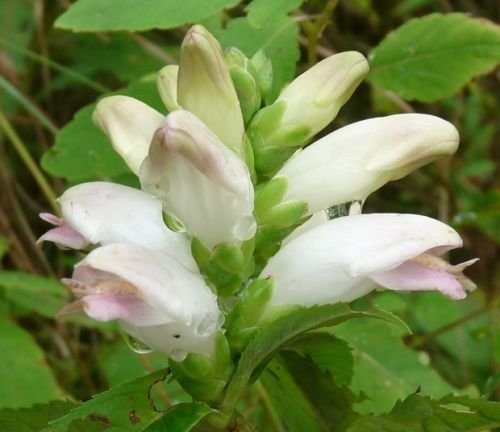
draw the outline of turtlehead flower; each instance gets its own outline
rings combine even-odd
[[[219,138],[222,142],[240,156],[243,154],[244,125],[237,94],[229,72],[224,60],[224,56],[219,42],[203,27],[195,24],[186,35],[182,43],[177,88],[178,103],[182,108],[191,112],[204,122]]]
[[[62,280],[76,294],[77,300],[63,309],[60,314],[72,313],[82,311],[92,318],[101,321],[118,320],[123,330],[153,349],[166,354],[179,362],[189,353],[199,353],[212,355],[216,333],[220,326],[220,315],[215,297],[205,283],[201,275],[188,269],[173,257],[161,251],[148,249],[133,244],[115,243],[94,250],[76,266],[72,278]]]
[[[423,165],[454,153],[458,147],[459,137],[457,130],[452,124],[435,116],[420,114],[399,114],[385,117],[369,119],[349,125],[329,134],[302,150],[297,151],[276,174],[274,178],[286,178],[287,188],[283,201],[295,200],[307,202],[309,214],[316,212],[338,204],[357,200],[364,201],[368,195],[390,181],[401,178]]]
[[[220,315],[215,297],[205,283],[190,252],[190,244],[187,234],[171,232],[165,225],[162,218],[162,204],[160,200],[133,188],[105,182],[93,182],[75,186],[67,190],[59,199],[63,218],[43,214],[44,219],[59,226],[42,235],[39,241],[53,241],[66,247],[81,248],[90,243],[101,246],[93,250],[76,267],[72,278],[63,281],[79,299],[63,309],[60,314],[83,312],[99,321],[119,320],[124,331],[154,349],[165,353],[174,358],[181,358],[189,352],[211,354],[215,336],[220,326]]]
[[[193,270],[198,269],[190,253],[189,239],[185,234],[173,232],[166,227],[162,217],[162,204],[160,200],[136,189],[122,185],[105,182],[91,182],[81,184],[68,189],[58,200],[61,208],[62,218],[44,213],[41,218],[57,226],[40,237],[38,242],[51,241],[61,246],[76,249],[83,249],[87,244],[100,245],[105,245],[124,242],[161,251],[173,256],[187,267]]]
[[[140,101],[130,97],[124,96],[110,96],[99,101],[93,114],[93,121],[109,138],[115,150],[123,159],[134,174],[138,174],[140,166],[146,156],[152,138],[155,131],[164,123],[165,117],[152,108]]]
[[[260,110],[254,117],[249,127],[248,134],[254,147],[256,168],[259,173],[267,177],[275,173],[282,163],[290,157],[294,150],[307,144],[311,138],[335,118],[341,108],[368,72],[368,63],[361,53],[355,52],[346,52],[331,56],[317,64],[292,81],[281,93],[275,103]]]
[[[177,101],[177,85],[179,70],[179,65],[167,65],[158,72],[157,83],[157,88],[161,98],[168,111],[173,111],[180,108]]]
[[[249,239],[255,234],[256,224],[253,215],[253,187],[248,168],[242,159],[244,130],[243,119],[235,89],[219,43],[202,26],[194,26],[186,36],[181,49],[180,66],[168,65],[159,72],[157,84],[162,99],[171,113],[166,117],[138,100],[123,96],[113,96],[102,99],[97,105],[93,117],[94,123],[107,134],[116,150],[135,174],[139,176],[143,189],[162,199],[165,211],[177,218],[192,236],[196,236],[210,249],[223,242],[238,242]]]
[[[157,130],[141,169],[140,178],[143,189],[161,198],[167,211],[180,220],[190,234],[196,237],[210,249],[221,243],[247,240],[255,235],[256,223],[252,214],[254,191],[247,166],[234,152],[224,145],[214,133],[201,121],[188,111],[178,110],[169,114],[163,127]]]
[[[461,272],[477,260],[472,260],[453,266],[439,257],[448,250],[462,246],[462,239],[452,228],[441,222],[424,216],[405,214],[365,214],[338,218],[316,226],[290,240],[268,263],[261,273],[260,278],[270,278],[274,283],[274,291],[268,307],[298,305],[303,306],[352,301],[379,287],[401,291],[438,290],[452,299],[461,299],[476,286]]]
[[[280,94],[276,103],[285,103],[286,107],[280,122],[280,128],[290,128],[305,124],[309,129],[309,133],[304,140],[307,140],[327,126],[337,115],[341,107],[346,103],[368,72],[369,66],[365,57],[358,52],[350,51],[333,55],[321,61],[293,80]]]

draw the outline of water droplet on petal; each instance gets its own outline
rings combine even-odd
[[[171,214],[167,213],[163,213],[163,218],[165,223],[169,229],[175,232],[186,232],[186,228],[184,224],[177,218]]]
[[[173,360],[177,362],[180,362],[184,360],[187,356],[187,351],[180,349],[175,349],[170,353],[169,357]]]
[[[127,344],[131,350],[139,354],[146,354],[150,353],[154,350],[139,340],[130,335],[126,333],[123,333],[123,336]]]
[[[195,331],[196,335],[202,337],[210,335],[214,333],[219,325],[218,324],[217,320],[214,316],[210,314],[206,314],[197,326],[196,325]]]
[[[254,218],[252,215],[248,215],[241,218],[237,221],[233,228],[232,232],[235,237],[239,240],[243,241],[252,238],[255,234],[257,226]]]
[[[329,220],[335,219],[339,217],[344,217],[344,216],[361,214],[363,204],[363,200],[355,200],[355,201],[339,204],[326,209],[326,213]]]

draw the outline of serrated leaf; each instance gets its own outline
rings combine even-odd
[[[214,412],[214,410],[205,404],[196,402],[178,404],[170,409],[158,420],[153,423],[143,431],[148,432],[188,432],[200,422],[204,418],[209,414]]]
[[[169,371],[164,369],[117,386],[103,393],[96,395],[90,400],[82,404],[65,415],[49,423],[51,425],[43,432],[65,432],[70,424],[78,418],[99,425],[105,425],[111,428],[125,432],[140,431],[160,417],[163,413],[156,408],[150,394],[153,385],[166,379]]]
[[[295,66],[300,54],[298,43],[298,25],[294,20],[289,17],[284,16],[273,20],[273,25],[264,26],[260,29],[254,28],[246,18],[237,18],[230,21],[224,30],[216,35],[224,48],[235,46],[245,53],[249,57],[253,56],[256,52],[262,49],[271,59],[273,68],[273,83],[272,90],[266,98],[268,103],[275,99],[284,85],[289,82],[294,78],[295,70]]]
[[[69,297],[67,290],[63,287],[61,283],[53,279],[37,275],[13,271],[2,271],[0,274],[0,286],[6,299],[21,306],[29,311],[34,311],[49,318],[53,318],[56,314],[66,303]]]
[[[493,402],[482,399],[471,399],[463,397],[448,396],[438,400],[434,400],[414,393],[402,402],[398,402],[392,411],[386,415],[361,417],[347,432],[398,432],[402,431],[415,432],[477,432],[489,430],[500,426],[500,402]]]
[[[109,178],[129,173],[128,169],[120,157],[113,149],[108,139],[93,123],[91,117],[96,104],[91,104],[78,111],[73,120],[64,126],[56,136],[55,144],[49,151],[45,153],[41,161],[43,168],[52,175],[63,177],[72,182],[77,182],[85,180]],[[155,77],[150,77],[134,82],[126,88],[106,95],[119,94],[134,97],[151,106],[161,112],[165,110],[156,89]]]
[[[187,0],[180,2],[176,0],[150,0],[146,2],[138,0],[78,0],[62,15],[56,20],[55,27],[76,31],[104,31],[117,30],[140,31],[155,29],[167,29],[177,27],[185,24],[197,22],[223,9],[232,7],[239,3],[239,0],[213,0],[209,1]]]
[[[47,404],[37,404],[29,408],[11,409],[4,409],[0,410],[0,431],[29,432],[39,432],[43,427],[47,426],[48,422],[63,415],[71,409],[75,407],[75,403],[67,401],[53,401]]]
[[[273,355],[287,342],[304,333],[318,328],[334,326],[342,322],[353,318],[368,317],[384,320],[398,325],[406,330],[405,324],[392,314],[382,311],[354,311],[346,304],[336,304],[332,305],[324,305],[298,309],[270,323],[258,330],[257,334],[252,338],[243,352],[239,361],[238,366],[228,386],[225,400],[223,405],[227,408],[232,407],[251,378],[254,371],[270,360]]]
[[[384,89],[394,91],[407,100],[415,100],[429,102],[453,95],[470,80],[474,77],[492,70],[500,61],[500,27],[484,19],[477,19],[458,13],[452,14],[433,14],[411,20],[389,34],[372,52],[370,56],[371,69],[368,79],[375,85]]]
[[[413,393],[420,388],[422,393],[439,397],[454,391],[453,387],[441,378],[430,365],[428,354],[421,352],[416,352],[404,345],[402,339],[403,333],[398,327],[390,325],[379,320],[368,323],[364,320],[351,320],[335,327],[332,332],[348,342],[352,348],[355,360],[354,373],[351,387],[356,393],[366,395],[367,399],[355,405],[356,411],[363,414],[388,412],[398,399],[402,399]]]
[[[330,334],[321,332],[314,332],[301,335],[294,339],[289,343],[284,346],[283,350],[291,350],[310,357],[313,362],[322,370],[331,374],[337,385],[341,386],[345,386],[350,384],[353,375],[354,361],[352,353],[348,343]]]
[[[55,399],[60,399],[63,395],[50,369],[47,364],[42,351],[32,338],[30,334],[2,315],[0,322],[0,369],[0,407],[8,408],[29,406],[38,403],[43,403]]]
[[[276,18],[282,16],[299,7],[305,0],[275,0],[271,1],[267,0],[254,0],[246,7],[248,22],[255,27],[260,28],[267,23]]]

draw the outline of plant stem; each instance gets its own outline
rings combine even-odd
[[[412,338],[408,344],[409,347],[416,349],[420,348],[444,333],[454,329],[455,328],[460,326],[466,322],[479,316],[497,307],[499,302],[498,298],[490,303],[468,314],[463,316],[457,320],[451,322],[429,333],[424,336],[419,336]]]
[[[56,70],[93,89],[100,93],[110,92],[110,89],[100,84],[73,70],[51,60],[34,52],[21,47],[6,40],[0,38],[0,45],[3,45],[13,50],[23,54],[35,61],[48,66],[55,70]]]
[[[14,86],[8,81],[1,76],[0,77],[0,86],[9,94],[28,110],[43,126],[53,134],[55,135],[58,131],[57,127],[54,124],[43,112],[30,101]]]
[[[0,110],[0,130],[2,130],[9,139],[18,154],[34,178],[55,213],[58,214],[59,210],[56,204],[57,197],[51,186],[46,179],[24,144],[2,112]]]

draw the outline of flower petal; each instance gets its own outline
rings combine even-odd
[[[99,101],[93,114],[93,121],[110,139],[114,149],[119,153],[134,174],[138,174],[140,166],[147,154],[148,148],[155,130],[163,124],[165,116],[155,110],[142,102],[133,98],[125,96],[111,96],[103,98]]]
[[[284,101],[288,104],[281,122],[281,128],[305,124],[310,128],[309,138],[316,134],[329,124],[336,116],[342,106],[349,98],[368,72],[369,66],[365,57],[358,52],[350,51],[333,55],[323,60],[293,80],[282,92],[276,102]]]
[[[463,245],[459,235],[450,227],[436,220],[424,216],[396,214],[364,214],[337,218],[309,230],[286,244],[275,256],[271,258],[261,274],[261,278],[272,277],[275,283],[275,292],[271,304],[288,304],[309,305],[342,301],[350,301],[364,294],[376,286],[371,277],[393,269],[405,262],[426,252],[438,253]]]
[[[178,81],[178,103],[184,109],[193,113],[207,125],[218,137],[225,144],[239,155],[243,155],[244,124],[237,94],[228,70],[220,44],[205,28],[199,25],[194,25],[186,35],[181,47],[181,51]]]
[[[134,245],[118,243],[97,248],[75,267],[72,283],[78,287],[85,312],[90,316],[99,320],[119,319],[125,331],[137,338],[152,348],[170,355],[176,351],[210,353],[216,333],[220,326],[220,314],[215,296],[207,286],[199,273],[188,270],[174,258],[160,251],[151,250]],[[81,284],[88,287],[82,291]]]
[[[178,258],[183,264],[192,269],[197,268],[191,255],[189,240],[185,234],[171,232],[166,226],[162,217],[162,205],[161,201],[145,193],[133,188],[117,184],[102,182],[92,182],[78,185],[67,190],[59,199],[63,216],[67,225],[82,236],[90,243],[103,245],[112,243],[125,242],[163,251]],[[43,241],[50,238],[42,236]]]
[[[180,108],[177,101],[177,86],[179,66],[177,65],[167,65],[159,71],[157,79],[157,86],[160,96],[168,111],[173,111]]]
[[[202,241],[207,247],[212,248],[219,243],[251,239],[255,232],[256,224],[252,214],[254,193],[248,169],[243,161],[231,150],[225,146],[209,128],[191,113],[180,109],[169,114],[165,125],[155,135],[148,155],[141,169],[140,179],[143,189],[163,199],[165,210],[180,220],[184,225],[188,232]]]
[[[455,152],[458,145],[458,132],[452,124],[434,116],[419,114],[401,114],[361,121],[342,128],[326,136],[303,150],[298,151],[282,168],[275,176],[288,178],[288,192],[284,200],[297,200],[307,202],[311,213],[339,204],[357,200],[364,201],[368,195],[389,181],[401,178],[420,166]]]

